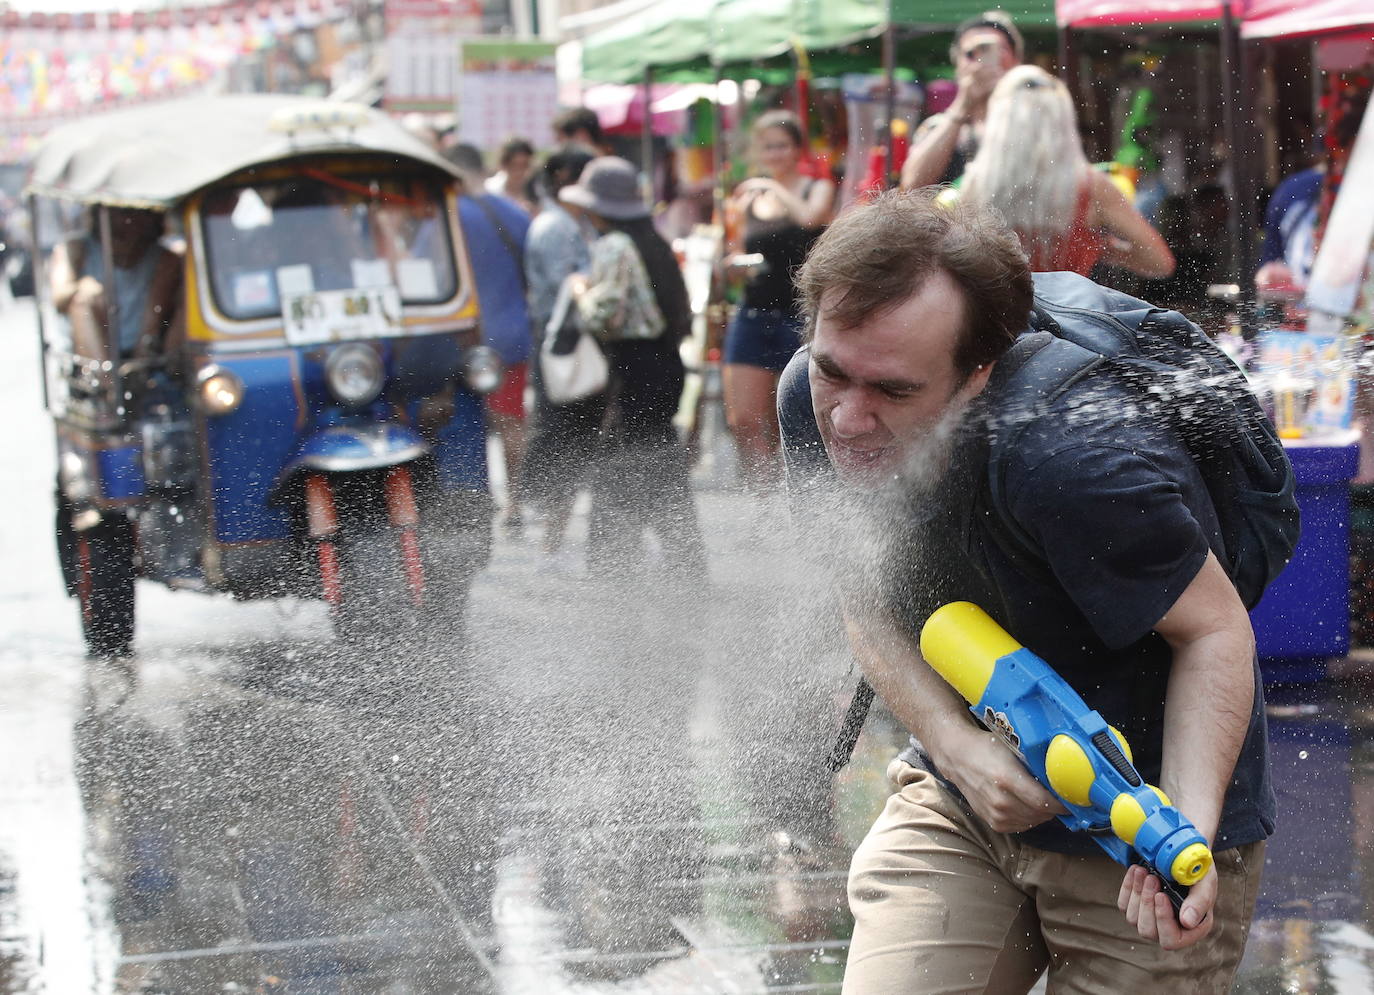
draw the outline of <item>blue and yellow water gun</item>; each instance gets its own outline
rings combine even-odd
[[[1072,830],[1089,833],[1107,854],[1124,866],[1140,863],[1156,874],[1177,910],[1189,887],[1206,876],[1214,858],[1203,836],[1158,787],[1147,784],[1134,767],[1128,742],[1079,696],[1045,661],[1018,643],[979,607],[967,602],[953,602],[933,612],[921,631],[920,648],[925,660],[970,703],[971,711],[985,727],[1001,737],[1069,811],[1059,819]]]

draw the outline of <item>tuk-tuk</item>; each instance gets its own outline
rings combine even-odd
[[[35,231],[56,247],[37,273],[46,406],[54,419],[58,457],[55,534],[68,593],[78,599],[87,649],[101,655],[128,652],[134,634],[134,579],[248,598],[299,596],[323,598],[343,638],[461,619],[471,581],[489,558],[492,531],[482,396],[501,383],[500,359],[481,342],[477,299],[456,213],[461,179],[448,162],[381,112],[357,105],[260,95],[188,99],[101,115],[53,130],[35,157],[27,191]]]

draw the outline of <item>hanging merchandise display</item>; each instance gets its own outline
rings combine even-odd
[[[1308,290],[1308,305],[1342,317],[1352,312],[1374,230],[1374,211],[1370,211],[1368,191],[1374,187],[1374,128],[1362,127],[1374,76],[1365,70],[1330,74],[1322,101],[1322,118],[1325,123],[1323,144],[1326,169],[1319,206],[1315,240],[1318,247]],[[1344,197],[1339,196],[1342,190],[1351,191]]]
[[[895,113],[890,121],[886,120],[888,105],[886,77],[876,74],[847,74],[841,80],[849,124],[849,141],[847,161],[855,166],[846,172],[842,195],[844,200],[880,191],[888,186],[900,171],[909,151],[910,138],[921,115],[924,92],[918,84],[905,80],[896,80]],[[891,133],[892,162],[888,165],[889,129]]]
[[[174,7],[153,11],[94,13],[22,13],[8,9],[0,18],[0,162],[21,160],[49,129],[74,118],[127,105],[185,95],[207,87],[233,65],[303,32],[332,36],[307,47],[316,54],[339,49],[328,28],[355,13],[346,0],[291,0],[283,3],[240,2],[211,6]],[[321,86],[328,86],[328,66],[304,65],[298,75],[318,74]]]

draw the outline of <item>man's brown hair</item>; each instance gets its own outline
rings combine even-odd
[[[848,329],[896,307],[917,292],[932,272],[943,269],[963,290],[964,323],[954,358],[955,368],[965,376],[999,357],[1027,325],[1032,304],[1033,286],[1028,261],[1018,239],[995,212],[969,203],[936,204],[937,187],[913,191],[887,191],[868,203],[856,205],[842,214],[817,241],[796,277],[806,315],[805,340],[812,338],[822,296],[828,293],[826,320]]]

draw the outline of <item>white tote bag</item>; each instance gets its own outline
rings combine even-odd
[[[563,405],[586,399],[604,391],[608,385],[609,367],[605,354],[593,336],[580,329],[569,280],[565,279],[559,290],[553,312],[545,329],[539,359],[544,390],[550,402],[556,405]],[[573,338],[574,344],[566,351],[569,338]]]

